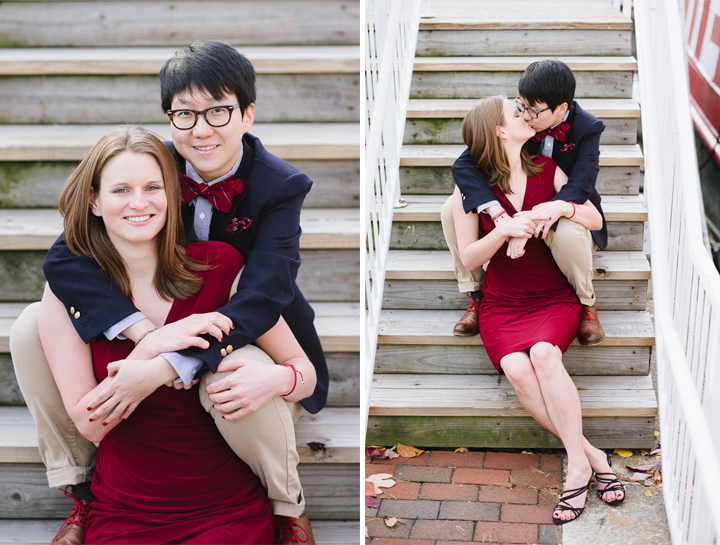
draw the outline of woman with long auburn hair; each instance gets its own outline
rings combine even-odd
[[[586,495],[592,476],[611,472],[605,454],[591,445],[583,435],[580,402],[576,387],[562,364],[562,355],[578,331],[580,304],[574,291],[558,267],[547,245],[535,236],[537,213],[531,211],[535,205],[549,201],[567,181],[567,177],[552,159],[542,156],[530,157],[522,145],[536,134],[515,104],[498,95],[481,101],[467,114],[462,127],[463,138],[478,169],[482,171],[503,208],[512,218],[496,225],[488,214],[465,214],[460,193],[457,187],[452,198],[452,211],[460,258],[469,271],[488,263],[483,286],[483,299],[479,309],[479,328],[487,353],[498,372],[505,374],[517,393],[521,402],[532,417],[561,440],[568,455],[568,472],[564,490],[553,514],[554,523],[560,524],[574,520],[583,512]],[[591,230],[602,227],[602,217],[590,201],[583,203],[568,203],[563,215]],[[624,489],[611,486],[605,487],[607,503],[618,503],[624,499]]]
[[[198,242],[185,245],[180,214],[180,188],[172,157],[162,141],[141,127],[116,129],[95,145],[65,184],[59,201],[68,245],[74,253],[94,258],[108,278],[108,289],[121,289],[143,314],[169,331],[150,342],[97,338],[86,346],[75,332],[71,320],[81,317],[66,308],[46,286],[38,319],[42,343],[66,409],[82,436],[99,445],[92,491],[95,497],[86,527],[86,542],[95,544],[186,543],[272,543],[274,536],[272,508],[258,476],[231,450],[210,415],[212,402],[201,401],[196,380],[191,387],[162,388],[172,385],[177,373],[159,353],[208,344],[197,335],[208,333],[219,339],[233,327],[230,319],[214,311],[224,305],[236,289],[243,262],[242,254],[223,242]],[[274,327],[255,342],[276,363],[288,366],[303,378],[282,398],[292,403],[312,394],[316,380],[314,369],[282,317]],[[121,380],[144,392],[144,399],[133,406],[120,407],[123,419],[92,419],[100,399],[107,399],[108,382]]]

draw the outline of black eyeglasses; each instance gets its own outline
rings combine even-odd
[[[202,110],[182,109],[168,110],[167,113],[173,125],[180,130],[188,130],[193,128],[197,124],[198,116],[202,115],[207,123],[213,127],[221,127],[226,125],[230,122],[233,110],[239,108],[239,104],[231,105],[215,106]]]
[[[537,119],[540,113],[550,109],[549,107],[544,108],[540,110],[536,110],[532,108],[528,107],[524,105],[520,98],[515,99],[516,108],[522,115],[526,110],[533,119]]]

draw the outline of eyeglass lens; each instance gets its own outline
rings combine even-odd
[[[226,107],[217,107],[205,111],[179,110],[172,113],[172,122],[177,128],[184,129],[188,129],[194,127],[197,121],[197,117],[202,114],[209,125],[216,127],[224,126],[230,122],[232,108]]]

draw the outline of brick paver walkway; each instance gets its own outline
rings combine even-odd
[[[377,497],[378,508],[366,508],[366,521],[371,545],[457,545],[468,542],[493,543],[519,543],[556,544],[560,542],[560,528],[552,523],[552,513],[562,484],[561,457],[551,454],[529,454],[498,452],[480,452],[458,453],[447,451],[432,451],[415,458],[401,458],[378,460],[366,458],[366,476],[382,473],[392,474],[397,483]],[[382,518],[386,516],[399,518],[399,522],[390,529]]]

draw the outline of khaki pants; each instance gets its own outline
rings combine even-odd
[[[40,455],[47,469],[49,487],[61,487],[90,481],[95,467],[96,446],[81,435],[66,411],[40,342],[37,324],[39,303],[33,303],[26,308],[12,327],[10,339],[10,348],[18,382],[29,409],[36,423]],[[267,490],[274,514],[296,518],[303,514],[305,502],[297,471],[298,457],[296,446],[294,423],[302,413],[301,403],[289,403],[278,396],[255,412],[241,419],[233,421],[225,420],[214,410],[205,390],[207,385],[226,376],[227,372],[215,374],[208,372],[203,375],[200,384],[200,401],[213,418],[219,430],[233,451],[248,464]],[[275,364],[271,358],[257,347],[250,345],[231,352],[227,359],[243,357],[257,361],[261,364]]]
[[[593,272],[593,261],[592,257],[597,248],[590,231],[578,223],[564,218],[560,218],[556,231],[550,230],[545,240],[558,266],[575,290],[582,305],[595,306],[595,296],[592,284]],[[441,220],[445,238],[453,258],[454,269],[459,291],[464,293],[476,291],[481,288],[485,273],[483,268],[479,267],[474,271],[467,270],[462,263],[459,254],[454,222],[452,215],[451,196],[442,207]]]

